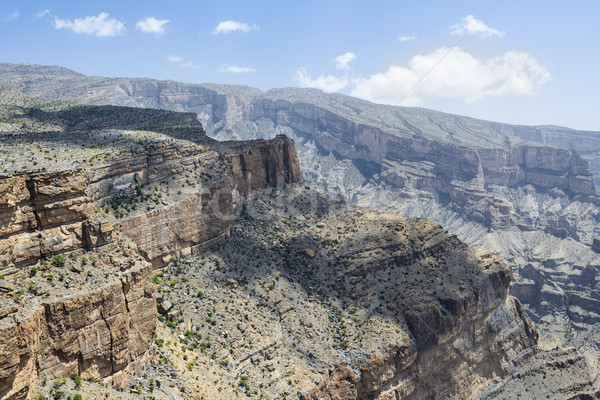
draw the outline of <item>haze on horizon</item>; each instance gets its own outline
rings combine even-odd
[[[318,88],[327,92],[339,92],[379,103],[421,107],[500,122],[534,125],[552,124],[587,130],[600,130],[600,122],[596,116],[600,83],[597,78],[598,56],[594,50],[600,35],[596,16],[600,14],[600,3],[589,1],[575,3],[499,0],[415,3],[391,1],[371,2],[341,1],[286,3],[226,1],[207,4],[187,0],[176,3],[154,0],[142,3],[107,0],[80,2],[69,0],[58,3],[8,0],[0,3],[0,47],[3,51],[1,62],[60,65],[88,75],[139,77],[179,80],[194,83],[210,82],[253,86],[262,89],[293,86]]]

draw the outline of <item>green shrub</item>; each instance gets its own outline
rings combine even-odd
[[[59,267],[63,267],[66,261],[64,257],[61,255],[56,255],[54,256],[52,261],[54,266]]]
[[[82,380],[80,376],[76,373],[74,373],[70,375],[70,377],[74,382],[76,387],[77,387],[81,386]]]

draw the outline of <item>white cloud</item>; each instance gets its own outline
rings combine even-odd
[[[186,68],[190,68],[195,69],[200,67],[193,61],[189,60],[187,60],[182,57],[174,55],[170,55],[167,57],[167,61],[177,64],[179,67]]]
[[[484,38],[493,37],[503,37],[505,34],[505,32],[494,29],[484,24],[483,21],[475,19],[473,15],[469,15],[461,19],[460,23],[453,25],[449,27],[451,33],[455,35],[473,34],[480,37]]]
[[[401,42],[412,41],[416,40],[416,37],[414,36],[404,35],[400,35],[398,38],[399,41]]]
[[[355,54],[351,52],[346,53],[333,58],[333,61],[337,70],[344,74],[340,76],[336,76],[329,74],[321,74],[317,79],[312,79],[304,68],[297,70],[295,79],[301,87],[308,87],[320,89],[326,92],[336,92],[345,88],[351,83],[352,68],[350,67],[349,63],[357,58]]]
[[[48,9],[44,9],[46,10],[42,10],[35,14],[33,18],[35,19],[39,19],[44,17],[50,14],[50,10]]]
[[[259,27],[255,24],[250,25],[246,23],[230,20],[226,20],[228,21],[223,21],[219,23],[212,33],[216,35],[220,33],[229,33],[238,31],[247,33],[253,31],[259,31]]]
[[[356,55],[352,52],[348,52],[344,54],[336,57],[334,59],[336,65],[336,69],[341,70],[349,70],[350,68],[348,64],[352,61],[356,59]]]
[[[256,70],[252,68],[239,66],[231,65],[223,65],[216,71],[223,73],[245,73],[256,72]]]
[[[20,16],[20,12],[15,10],[7,16],[7,20],[12,20],[16,19]]]
[[[136,29],[137,29],[145,33],[153,33],[159,35],[165,34],[165,30],[166,24],[170,21],[167,19],[163,20],[159,20],[153,17],[148,17],[142,20],[141,20],[136,23]]]
[[[321,74],[317,79],[312,79],[304,67],[296,71],[295,79],[301,87],[308,87],[320,89],[326,92],[335,92],[346,88],[351,82],[352,69],[349,64],[349,63],[357,58],[355,54],[351,52],[346,53],[333,58],[336,70],[340,71],[344,74],[341,76],[337,76],[329,74]]]
[[[499,56],[486,59],[478,58],[458,48],[451,49],[440,48],[428,54],[414,56],[409,62],[408,67],[398,66],[391,66],[384,72],[353,81],[351,95],[376,102],[389,104],[418,105],[429,99],[450,98],[459,99],[470,102],[486,96],[515,95],[531,95],[536,93],[550,80],[550,73],[532,56],[524,52],[510,51]]]
[[[338,77],[330,75],[322,75],[315,79],[311,79],[307,73],[306,69],[299,69],[296,73],[296,79],[301,87],[308,87],[320,89],[326,92],[336,92],[345,88],[349,85],[350,81],[347,76]]]
[[[103,12],[96,16],[90,16],[83,18],[77,18],[71,21],[72,20],[61,19],[57,17],[54,18],[54,27],[57,29],[68,29],[78,34],[84,34],[93,35],[101,37],[107,37],[116,36],[124,32],[126,28],[124,24],[116,19],[110,18],[109,14]]]

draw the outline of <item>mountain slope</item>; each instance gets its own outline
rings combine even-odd
[[[91,104],[119,104],[196,112],[209,135],[220,140],[268,138],[282,133],[294,138],[304,176],[331,194],[380,211],[393,211],[412,216],[433,219],[468,243],[498,254],[512,265],[515,273],[514,291],[540,329],[540,344],[549,348],[564,344],[577,346],[596,364],[600,358],[597,343],[600,338],[595,326],[600,317],[596,280],[600,279],[600,259],[592,247],[595,238],[600,237],[600,202],[595,192],[594,177],[584,158],[594,160],[598,134],[555,127],[524,127],[483,121],[420,109],[382,106],[341,95],[330,95],[309,89],[279,89],[266,92],[247,87],[209,84],[197,85],[142,79],[87,77],[52,67],[0,64],[0,80],[14,87],[53,99],[74,99]],[[582,155],[575,151],[537,144],[532,141],[569,145],[573,149],[590,150]]]

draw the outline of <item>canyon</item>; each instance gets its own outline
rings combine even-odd
[[[32,142],[52,147],[64,140],[71,148],[96,137],[98,147],[81,149],[85,162],[65,168],[67,157],[55,157],[46,165],[21,167],[19,159],[3,165],[7,197],[0,249],[8,279],[44,258],[63,252],[128,245],[140,255],[120,274],[142,274],[147,284],[154,268],[172,269],[185,258],[190,271],[209,262],[217,273],[186,278],[220,283],[210,291],[217,305],[229,298],[250,301],[256,312],[287,320],[291,301],[269,289],[271,283],[299,301],[282,340],[280,325],[264,320],[264,329],[254,328],[252,343],[264,341],[260,357],[296,360],[292,365],[268,367],[287,379],[270,381],[250,371],[247,375],[273,396],[299,391],[306,398],[509,398],[533,384],[528,378],[558,370],[565,379],[557,379],[547,393],[559,398],[596,391],[598,293],[595,288],[600,260],[592,244],[598,236],[598,204],[592,146],[566,149],[539,143],[563,144],[567,136],[574,144],[576,133],[556,127],[515,127],[418,109],[381,106],[340,95],[327,95],[315,90],[281,89],[264,92],[247,87],[185,84],[141,79],[89,77],[61,68],[2,64],[2,83],[52,101],[41,108],[66,107],[56,120],[27,109],[6,122],[13,138],[3,140],[4,148],[19,152],[24,131]],[[84,361],[62,370],[95,375],[120,384],[116,373],[127,360],[137,370],[152,350],[141,351],[155,331],[177,344],[179,333],[153,321],[136,338],[119,357],[103,349],[104,361]],[[326,327],[333,322],[337,345],[309,344],[318,362],[294,347],[305,342],[307,326]],[[349,206],[343,213],[331,208],[340,206],[304,184],[287,186],[303,178],[330,195],[376,210],[432,219],[444,227],[423,220],[373,213]],[[182,324],[190,329],[202,325],[184,304],[190,284],[164,285],[169,301],[179,305]],[[196,390],[211,399],[224,393],[237,397],[236,385],[220,386],[224,392],[212,392],[204,385]],[[223,381],[240,379],[226,368],[205,370],[218,374]],[[67,125],[69,134],[42,141],[48,132]],[[139,298],[140,288],[134,288],[117,303]],[[288,267],[283,269],[273,260],[292,253]],[[500,255],[511,267],[490,254],[469,249],[464,243]],[[257,259],[271,258],[272,262],[247,262],[248,248]],[[113,105],[160,108],[188,113],[118,107]],[[239,321],[228,321],[222,331],[236,331]],[[99,106],[79,106],[76,119],[71,100]],[[146,287],[142,301],[154,301],[154,292]],[[118,304],[111,313],[130,320]],[[270,342],[284,341],[290,346],[277,346],[273,356]],[[89,302],[109,308],[101,298]],[[352,321],[339,330],[339,320]],[[249,368],[260,364],[253,355]],[[219,361],[230,360],[216,351]],[[26,243],[26,251],[14,244]]]

